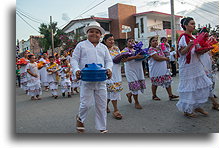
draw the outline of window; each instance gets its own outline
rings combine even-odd
[[[141,33],[144,33],[144,29],[143,18],[140,18],[140,23]]]
[[[138,27],[138,38],[140,38],[140,29],[139,31],[140,27],[139,29],[139,23],[137,23],[136,26],[137,29]]]
[[[109,31],[109,23],[107,22],[99,22],[99,23],[101,26],[105,31]]]
[[[81,36],[85,35],[83,28],[84,30],[84,26],[76,29],[76,34],[77,34]]]
[[[167,21],[163,21],[163,29],[171,29],[171,22]]]

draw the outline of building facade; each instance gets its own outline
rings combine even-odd
[[[83,19],[73,20],[62,29],[66,33],[73,32],[78,35],[79,35],[81,40],[87,38],[83,31],[84,27],[88,25],[92,22],[95,21],[99,23],[105,29],[106,33],[113,33],[116,44],[121,50],[125,47],[127,38],[133,38],[137,41],[142,41],[145,49],[148,45],[149,39],[153,36],[158,36],[159,38],[163,37],[167,37],[170,42],[171,40],[171,15],[169,14],[155,11],[151,11],[139,13],[136,13],[136,6],[129,5],[118,3],[108,8],[108,12],[109,18],[92,17]],[[180,28],[180,20],[182,16],[175,15],[176,28],[176,32],[179,36],[183,32]],[[123,26],[128,26],[131,30],[125,34],[123,30]]]
[[[144,48],[148,47],[149,41],[150,38],[154,36],[158,36],[158,38],[165,37],[167,37],[170,42],[171,40],[171,16],[170,14],[154,11],[147,11],[149,12],[138,13],[134,15],[136,18],[135,38],[136,41],[142,41],[144,45]],[[183,31],[180,28],[180,19],[183,17],[181,16],[175,15],[175,21],[176,23],[175,27],[176,33],[180,35]]]

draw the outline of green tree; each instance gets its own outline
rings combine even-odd
[[[50,26],[50,24],[47,24],[49,25],[42,23],[39,28],[40,34],[44,36],[44,38],[41,38],[40,41],[40,46],[43,47],[43,51],[45,52],[50,49],[51,49],[52,45],[51,32],[51,28],[53,29],[54,37],[54,48],[61,46],[60,34],[63,34],[63,31],[57,28],[57,22],[52,22]]]

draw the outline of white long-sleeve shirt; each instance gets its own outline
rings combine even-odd
[[[96,47],[88,40],[86,40],[79,43],[78,44],[75,49],[72,56],[71,63],[71,64],[74,74],[76,74],[76,71],[81,70],[85,67],[86,64],[93,64],[91,63],[102,64],[103,66],[103,68],[112,70],[113,63],[109,52],[107,47],[103,44],[102,43],[98,43]]]

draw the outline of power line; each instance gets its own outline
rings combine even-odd
[[[32,21],[37,23],[41,24],[41,22],[34,20],[33,19],[29,17],[17,10],[16,11],[16,12],[27,18]]]
[[[203,16],[202,16],[198,13],[194,11],[191,13],[194,13],[200,16],[201,17],[205,18],[207,20],[212,23],[215,23],[211,20],[210,20],[207,18]]]
[[[21,17],[23,16],[19,16],[21,15],[16,12],[17,15],[26,23],[33,29],[39,33],[41,33],[31,25],[26,21]]]
[[[93,9],[101,4],[107,0],[104,0],[102,1],[91,8],[81,14],[75,18],[74,19],[78,18],[79,17]]]
[[[204,11],[209,13],[212,14],[219,16],[218,14],[211,12],[207,10],[196,5],[190,4],[192,3],[184,2],[192,6]],[[176,0],[179,1],[181,4],[181,1],[180,0]]]
[[[21,12],[27,16],[37,21],[42,22],[47,22],[49,21],[45,21],[41,19],[39,19],[35,17],[34,17],[30,14],[18,8],[15,9]]]
[[[102,1],[91,8],[82,13],[73,19],[73,20],[79,17],[81,17],[83,19],[82,15],[88,12],[101,4],[107,0],[104,0]],[[69,23],[70,22],[72,21],[70,21],[60,26],[59,28]],[[97,0],[93,1],[94,2]]]
[[[207,1],[208,2],[205,1],[199,0],[196,2],[202,2],[202,5],[204,5],[210,9],[215,9],[219,10],[219,7],[216,5]]]

